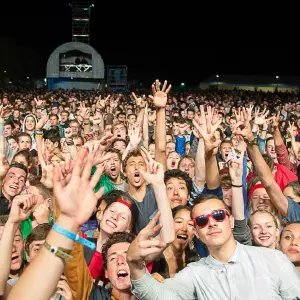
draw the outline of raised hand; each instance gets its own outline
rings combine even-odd
[[[128,137],[129,135],[131,145],[133,149],[137,148],[141,141],[141,138],[140,125],[136,123],[133,125],[129,125],[128,132]]]
[[[246,110],[248,115],[248,119],[251,120],[252,118],[252,113],[254,106],[255,105],[249,105],[248,109],[247,107]]]
[[[147,101],[142,97],[137,97],[135,93],[133,92],[132,91],[132,95],[135,101],[137,107],[141,108],[145,108],[145,107],[147,103]]]
[[[233,133],[242,136],[248,140],[253,138],[252,130],[249,122],[248,115],[244,107],[242,108],[241,117],[241,121],[237,122],[236,127],[236,128]]]
[[[243,168],[243,163],[244,151],[243,151],[239,154],[236,153],[234,148],[232,146],[232,157],[228,160],[229,172],[232,182],[236,185],[240,185],[242,184]]]
[[[280,120],[280,110],[277,114],[277,116],[272,118],[272,125],[274,130],[276,130],[278,128]]]
[[[258,109],[254,111],[256,112],[255,113],[254,124],[258,125],[262,125],[271,119],[273,118],[267,119],[265,118],[267,117],[269,113],[269,109],[267,112],[265,108],[262,113],[258,112],[261,110]]]
[[[74,226],[79,227],[88,220],[95,210],[98,199],[102,196],[104,189],[102,188],[96,193],[94,193],[94,188],[99,181],[100,177],[103,172],[103,167],[98,166],[96,171],[92,178],[90,178],[91,171],[93,164],[95,153],[89,153],[87,148],[83,147],[80,151],[77,157],[71,174],[64,175],[59,166],[55,166],[53,182],[54,184],[54,195],[60,208],[61,214],[71,222]],[[70,176],[69,181],[61,181],[61,175],[66,176]]]
[[[48,114],[42,114],[40,120],[37,122],[36,127],[37,130],[42,130],[42,129],[45,125],[47,122],[49,118]]]
[[[241,119],[241,109],[239,106],[238,111],[236,109],[234,113],[235,113],[235,117],[237,122],[239,122]]]
[[[45,165],[42,169],[42,176],[40,181],[46,188],[51,189],[53,188],[53,175],[54,169],[53,165]]]
[[[9,216],[9,220],[14,223],[20,223],[23,221],[27,219],[34,209],[36,205],[38,200],[36,195],[30,194],[24,194],[22,195],[18,195],[13,199],[11,209]]]
[[[289,120],[288,124],[289,122],[289,127],[287,127],[287,132],[289,136],[289,137],[294,138],[295,136],[294,132],[293,134],[294,122],[291,123]]]
[[[212,155],[216,155],[217,151],[218,151],[218,147],[221,141],[215,139],[214,134],[216,130],[222,121],[220,119],[216,124],[212,124],[212,115],[213,111],[209,105],[207,112],[207,116],[205,116],[204,108],[200,107],[201,114],[199,119],[195,118],[193,121],[193,123],[198,132],[203,138],[205,146],[205,150],[206,154]]]
[[[5,106],[5,107],[2,105],[0,105],[0,118],[5,119],[9,117],[11,113],[11,108],[10,110],[9,106]]]
[[[50,214],[50,210],[48,206],[45,204],[41,204],[36,207],[33,212],[33,215],[38,224],[48,223],[49,221]]]
[[[149,95],[149,98],[151,98],[153,102],[154,105],[159,108],[163,108],[166,106],[167,100],[167,96],[171,89],[171,84],[167,89],[167,81],[165,80],[162,88],[160,91],[160,84],[159,80],[156,80],[155,82],[155,86],[153,83],[152,87],[152,91],[153,95]]]
[[[141,149],[141,153],[147,167],[147,171],[145,171],[141,169],[139,169],[139,171],[147,183],[153,185],[164,184],[164,173],[163,166],[161,163],[157,162],[153,159],[152,159],[150,154],[143,146]]]
[[[36,104],[37,107],[41,107],[43,104],[43,100],[39,100],[38,96],[37,98],[34,98],[34,100]]]
[[[127,252],[127,261],[130,268],[133,267],[132,264],[136,264],[141,265],[145,261],[150,261],[149,257],[151,257],[151,261],[155,255],[159,255],[164,249],[167,245],[158,239],[153,239],[160,230],[162,228],[162,224],[156,225],[158,221],[160,216],[160,212],[158,212],[145,228],[140,232],[136,238],[131,244]]]
[[[90,117],[90,109],[86,107],[85,106],[85,102],[81,102],[80,104],[79,115],[84,119],[89,119]]]
[[[7,173],[8,169],[9,169],[9,165],[7,160],[5,154],[0,154],[0,179],[3,179]]]
[[[93,118],[93,125],[98,125],[102,123],[103,121],[103,116],[100,112],[96,112]]]

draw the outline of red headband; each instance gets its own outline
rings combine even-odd
[[[126,206],[130,209],[131,207],[131,205],[125,201],[119,198],[118,200],[117,198],[117,202],[122,204]]]
[[[249,202],[255,190],[259,188],[264,188],[263,184],[257,184],[253,186],[249,192],[248,196],[248,200]]]

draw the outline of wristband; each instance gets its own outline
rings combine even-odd
[[[244,186],[242,185],[233,185],[234,184],[230,185],[233,187],[240,188]]]
[[[56,256],[66,261],[71,261],[73,258],[70,254],[72,250],[69,250],[64,248],[52,246],[46,241],[45,240],[44,246],[46,249]]]
[[[35,133],[37,135],[43,135],[43,131],[41,130],[36,130]]]
[[[61,227],[55,223],[54,223],[52,227],[53,230],[70,239],[74,241],[76,241],[83,245],[88,247],[88,248],[92,249],[92,250],[96,248],[96,245],[88,240],[81,237],[80,236],[79,234],[76,234],[65,229]]]

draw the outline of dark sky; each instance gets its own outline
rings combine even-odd
[[[223,42],[219,45],[211,44],[215,47],[206,47],[212,43],[201,36],[201,32],[192,34],[187,27],[182,26],[181,31],[170,26],[166,28],[162,26],[155,30],[156,18],[124,9],[115,1],[106,2],[105,7],[102,0],[94,0],[95,6],[92,13],[91,44],[101,55],[106,65],[120,64],[128,66],[129,77],[147,83],[158,77],[162,80],[165,78],[170,80],[174,85],[184,81],[190,84],[197,84],[201,79],[214,74],[300,75],[300,67],[298,49],[278,48],[251,48],[239,47],[239,41],[233,42],[228,40],[228,45]],[[40,75],[45,75],[46,62],[52,51],[60,44],[71,41],[71,11],[66,0],[57,0],[41,1],[37,4],[27,0],[19,4],[13,1],[2,0],[0,6],[0,36],[13,38],[18,45],[32,49],[36,52],[37,62],[33,69],[31,76]],[[249,40],[249,45],[255,45],[259,43],[251,43],[252,37],[244,37]],[[274,44],[270,40],[270,45]]]

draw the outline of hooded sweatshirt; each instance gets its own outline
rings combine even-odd
[[[36,125],[38,121],[37,120],[36,116],[32,114],[28,114],[24,119],[24,121],[22,127],[22,132],[26,132],[26,126],[25,128],[26,123],[26,119],[29,117],[32,117],[34,119],[35,123],[35,125]],[[31,135],[32,143],[32,148],[29,150],[35,149],[36,151],[36,144],[35,135],[35,131],[33,131]]]

